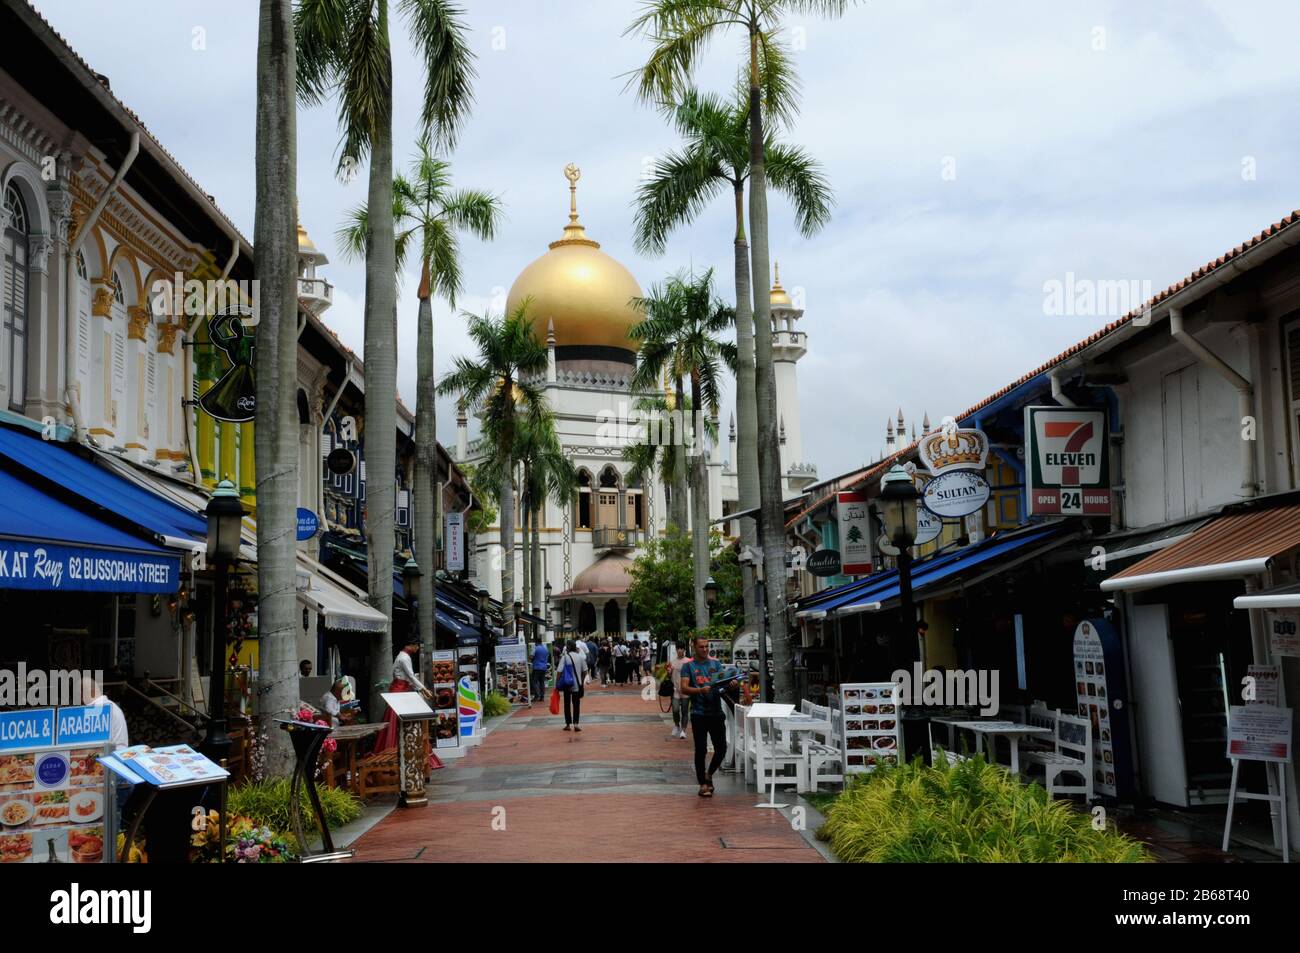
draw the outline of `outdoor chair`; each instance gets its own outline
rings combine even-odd
[[[1087,803],[1094,799],[1093,765],[1094,761],[1090,719],[1061,714],[1058,710],[1055,714],[1054,746],[1051,750],[1022,752],[1025,763],[1042,765],[1044,769],[1044,784],[1050,796],[1083,794]],[[1061,783],[1062,775],[1078,775],[1082,783]]]

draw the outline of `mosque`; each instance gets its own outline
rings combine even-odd
[[[578,167],[565,168],[570,194],[569,220],[561,236],[517,276],[507,296],[506,314],[530,298],[534,332],[549,352],[544,385],[562,445],[578,471],[578,486],[569,506],[546,502],[539,532],[542,556],[535,608],[572,623],[578,633],[626,633],[639,628],[628,612],[629,569],[647,540],[666,529],[668,508],[664,487],[656,480],[635,481],[618,440],[610,440],[611,421],[623,419],[638,396],[630,388],[639,346],[627,333],[642,317],[630,302],[644,293],[632,271],[604,252],[580,222],[577,209]],[[807,334],[796,327],[803,313],[780,283],[779,270],[771,294],[784,497],[796,495],[817,479],[815,466],[803,461],[796,367],[807,351]],[[730,449],[725,461],[719,439],[707,447],[710,518],[715,521],[739,509],[735,417],[732,413],[727,438]],[[502,579],[492,557],[500,549],[499,525],[475,536],[472,556],[478,582],[499,599]],[[457,461],[472,465],[483,459],[483,449],[468,441],[468,422],[463,410],[457,418]],[[517,527],[515,545],[515,599],[522,598],[523,529]],[[734,521],[724,525],[727,532],[739,531]],[[549,605],[543,607],[543,590],[549,594]]]

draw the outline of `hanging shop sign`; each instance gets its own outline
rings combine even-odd
[[[919,546],[935,540],[941,533],[943,524],[940,518],[922,506],[917,508],[917,531],[914,545]]]
[[[357,463],[356,453],[346,448],[340,447],[331,451],[326,458],[326,466],[331,474],[341,476],[353,472]]]
[[[921,438],[918,447],[919,457],[931,476],[937,477],[954,469],[981,470],[985,469],[989,452],[988,437],[981,431],[973,429],[960,429],[951,424],[951,418],[945,418],[945,426]]]
[[[46,591],[85,591],[163,594],[177,591],[179,576],[179,557],[173,557],[30,541],[0,540],[0,588]]]
[[[1270,650],[1273,656],[1300,657],[1300,614],[1294,610],[1276,610],[1270,613]]]
[[[1227,756],[1234,759],[1285,762],[1291,761],[1292,727],[1292,709],[1265,705],[1242,705],[1229,707]]]
[[[465,570],[464,527],[464,513],[447,513],[445,519],[444,545],[446,557],[446,570],[453,572],[457,572]]]
[[[829,577],[841,574],[842,561],[840,552],[833,549],[822,549],[814,552],[807,560],[806,567],[811,574],[818,577]]]
[[[316,536],[320,527],[318,515],[308,508],[298,507],[297,512],[297,541],[303,541],[310,540]]]
[[[981,510],[989,498],[991,488],[981,473],[973,470],[949,470],[927,482],[923,490],[922,499],[924,507],[939,518],[961,518]]]
[[[240,423],[252,421],[256,415],[255,354],[255,332],[245,324],[245,318],[253,314],[249,308],[220,312],[209,317],[207,324],[209,341],[224,355],[229,365],[224,374],[200,396],[199,405],[208,415],[223,422]]]
[[[839,491],[837,495],[837,516],[839,539],[842,555],[842,573],[846,575],[866,575],[872,573],[871,530],[866,491]]]
[[[1105,410],[1053,407],[1025,407],[1026,479],[1031,515],[1099,516],[1111,514],[1111,498],[1107,420]]]

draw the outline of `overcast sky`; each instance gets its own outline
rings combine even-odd
[[[821,159],[838,198],[832,223],[810,241],[795,234],[784,202],[772,198],[771,245],[786,287],[803,298],[810,351],[799,367],[805,455],[827,478],[878,457],[886,420],[901,406],[908,420],[960,412],[1119,315],[1045,315],[1045,284],[1054,280],[1134,280],[1159,290],[1296,208],[1299,125],[1295,122],[1300,6],[1292,0],[1127,0],[1065,4],[1026,0],[859,2],[839,23],[793,20],[787,25],[803,83],[802,114],[788,134]],[[645,259],[632,251],[630,202],[649,157],[676,144],[658,116],[625,92],[622,75],[642,62],[648,46],[621,34],[640,4],[630,0],[474,0],[467,18],[477,59],[476,106],[453,157],[456,183],[500,193],[509,219],[503,235],[490,245],[465,241],[466,309],[500,308],[517,273],[559,235],[567,214],[566,162],[580,164],[579,205],[588,233],[647,285],[684,266],[716,266],[722,290],[731,294],[731,210],[726,199],[676,237],[664,258]],[[253,231],[253,148],[257,5],[254,1],[37,0],[35,4],[250,238]],[[335,285],[335,304],[325,317],[351,348],[362,351],[363,269],[339,256],[332,234],[349,208],[365,199],[365,175],[345,185],[335,177],[338,136],[333,105],[298,113],[298,179],[303,223],[333,260],[324,272]],[[422,80],[396,21],[396,154],[404,163],[413,146]],[[399,392],[414,405],[415,269],[404,279],[399,303]],[[462,319],[443,303],[435,308],[438,373],[467,345]],[[741,50],[734,36],[713,46],[701,85],[729,89]],[[454,414],[440,406],[439,438],[454,445]]]

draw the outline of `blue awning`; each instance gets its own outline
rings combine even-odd
[[[0,454],[7,468],[33,485],[75,505],[80,509],[115,524],[129,523],[170,542],[197,545],[206,542],[206,520],[200,515],[182,507],[114,473],[83,455],[78,448],[42,439],[35,433],[0,427]]]
[[[924,597],[926,589],[933,590],[943,583],[954,584],[978,567],[984,571],[996,571],[997,561],[1030,556],[1064,542],[1073,536],[1057,525],[1017,532],[1013,535],[999,535],[976,545],[949,552],[913,565],[911,574],[914,597]],[[879,573],[862,580],[819,593],[800,601],[797,611],[835,614],[849,614],[871,608],[878,602],[882,608],[901,597],[899,575],[896,569]]]
[[[49,495],[15,475],[0,468],[0,588],[55,592],[82,591],[161,594],[175,592],[179,584],[180,560],[177,553],[152,544],[123,531]]]

